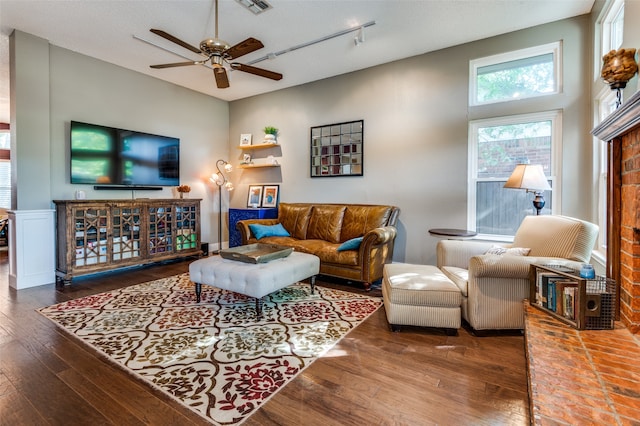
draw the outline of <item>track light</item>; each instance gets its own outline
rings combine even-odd
[[[361,26],[358,31],[358,33],[354,39],[354,42],[356,46],[358,46],[363,43],[364,43],[365,39],[364,30],[364,26]]]

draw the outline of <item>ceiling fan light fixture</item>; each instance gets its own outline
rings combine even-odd
[[[209,38],[204,40],[200,44],[200,50],[206,54],[220,53],[230,48],[230,44],[225,41],[217,38]]]
[[[240,4],[247,9],[256,15],[261,13],[272,8],[272,6],[267,2],[263,0],[235,0]]]
[[[219,67],[223,67],[224,65],[224,61],[222,56],[218,54],[213,54],[211,57],[211,64],[214,68]]]

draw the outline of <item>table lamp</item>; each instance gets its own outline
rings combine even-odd
[[[533,205],[536,210],[536,215],[540,215],[540,211],[545,206],[545,201],[542,193],[543,191],[552,189],[548,183],[548,182],[541,165],[518,164],[507,181],[504,186],[505,188],[524,189],[528,192],[533,192],[535,196],[533,201]]]

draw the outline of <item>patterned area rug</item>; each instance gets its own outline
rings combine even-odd
[[[195,302],[194,286],[187,273],[86,297],[40,309],[40,313],[106,356],[215,424],[240,424],[262,404],[305,368],[380,307],[381,299],[316,286],[315,294],[311,296],[309,284],[295,284],[264,297],[263,319],[257,320],[254,299],[203,284],[201,304]]]

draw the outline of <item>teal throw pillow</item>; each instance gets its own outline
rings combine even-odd
[[[361,243],[362,243],[363,237],[357,237],[344,242],[337,249],[337,251],[356,250],[360,247]]]
[[[282,225],[283,224],[277,223],[279,224],[271,225],[249,224],[249,227],[251,231],[256,238],[259,239],[266,237],[275,236],[282,236],[287,237],[291,235],[288,232]]]

